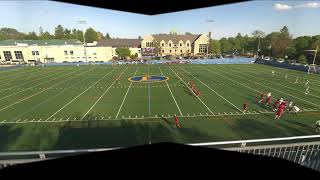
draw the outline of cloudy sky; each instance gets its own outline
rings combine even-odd
[[[174,30],[180,33],[188,32],[197,33],[206,33],[212,30],[214,39],[219,39],[223,37],[235,36],[238,32],[249,35],[256,29],[262,30],[268,33],[281,29],[284,25],[288,26],[290,31],[294,37],[305,35],[315,35],[320,34],[320,25],[319,21],[320,13],[320,1],[253,1],[213,7],[184,11],[153,16],[142,15],[138,14],[110,10],[49,1],[0,1],[0,10],[1,14],[0,27],[11,27],[23,32],[38,31],[40,26],[51,33],[54,33],[54,27],[60,24],[68,28],[77,28],[92,27],[104,33],[109,33],[112,37],[129,38],[135,38],[149,34],[156,33],[167,33]],[[86,20],[87,24],[85,26],[77,23],[80,20]]]

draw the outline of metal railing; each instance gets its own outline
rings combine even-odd
[[[236,151],[242,153],[246,153],[265,156],[285,159],[305,166],[315,170],[320,171],[320,135],[313,135],[309,136],[301,136],[280,138],[262,139],[245,140],[221,142],[203,143],[189,144],[195,146],[201,146],[213,148],[217,148],[232,151]]]
[[[236,151],[242,153],[247,153],[272,157],[286,159],[313,169],[319,171],[320,171],[320,135],[311,135],[309,136],[301,136],[291,137],[277,138],[261,139],[243,140],[233,141],[215,142],[199,143],[187,144],[193,146],[198,146],[214,148],[232,151]],[[36,161],[49,159],[61,157],[66,156],[75,155],[93,152],[104,151],[118,149],[123,147],[118,147],[116,148],[109,148],[87,149],[65,150],[40,151],[18,152],[0,152],[0,168],[9,165],[32,162]]]

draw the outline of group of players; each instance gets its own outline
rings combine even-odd
[[[193,82],[189,81],[188,80],[188,85],[189,87],[192,91],[194,95],[198,97],[199,96],[201,95],[200,91],[198,90]]]
[[[289,113],[292,112],[297,115],[297,113],[301,110],[292,102],[294,101],[284,100],[284,98],[282,97],[275,100],[272,107],[272,110],[276,112],[275,115],[275,119],[279,119],[283,114],[288,105],[288,109]],[[267,106],[271,106],[272,97],[270,92],[266,93],[260,93],[260,99],[256,99],[259,104],[266,104]],[[249,105],[247,101],[246,100],[243,104],[243,112],[245,113],[248,109]]]

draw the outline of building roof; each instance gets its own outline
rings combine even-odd
[[[159,42],[163,40],[166,42],[168,42],[170,39],[174,44],[178,44],[181,39],[184,43],[185,42],[188,40],[192,43],[202,35],[179,35],[163,34],[154,34],[156,35],[152,35],[155,39],[155,40]]]
[[[17,40],[9,39],[11,40],[6,40],[0,41],[0,46],[15,46],[18,44],[38,45],[41,46],[59,45],[83,45],[83,43],[81,41],[73,39],[63,40],[59,39],[43,40]]]
[[[141,47],[141,43],[142,39],[109,39],[105,40],[100,40],[97,45],[97,46],[110,47]]]

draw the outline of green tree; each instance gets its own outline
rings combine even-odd
[[[138,53],[134,53],[136,54],[131,54],[130,57],[130,59],[136,59],[138,57]]]
[[[261,40],[265,37],[265,33],[263,31],[259,30],[255,30],[252,34],[252,35],[256,42],[257,46],[257,55],[259,55],[259,53],[262,48],[260,45],[261,45]]]
[[[220,41],[221,48],[221,52],[224,53],[230,53],[232,49],[232,45],[226,38],[222,38]]]
[[[39,30],[39,36],[40,38],[43,34],[43,29],[40,25]]]
[[[275,46],[272,46],[276,57],[282,57],[282,58],[286,55],[287,49],[291,45],[292,41],[292,38],[287,27],[285,25],[280,31],[280,33],[276,40]]]
[[[75,29],[73,29],[71,33],[71,38],[73,39],[77,39],[77,30]]]
[[[98,31],[97,34],[98,32],[98,40],[100,40],[105,39],[105,36],[103,35],[104,34]]]
[[[71,30],[70,30],[66,28],[64,30],[64,38],[67,39],[71,39],[72,38],[71,34]]]
[[[1,28],[0,31],[0,40],[13,39],[24,39],[26,35],[23,33],[17,31],[16,29],[12,28]]]
[[[111,39],[110,35],[109,34],[108,32],[105,37],[105,39]]]
[[[143,38],[141,36],[137,36],[139,37],[137,38],[141,40]]]
[[[194,35],[192,33],[188,32],[186,32],[185,35]]]
[[[127,47],[118,47],[117,49],[116,47],[116,52],[117,56],[121,59],[127,59],[127,56],[128,58],[131,54],[131,52],[129,48]]]
[[[79,30],[77,30],[76,35],[76,39],[82,42],[83,42],[83,31]]]
[[[64,27],[63,29],[62,25],[57,25],[59,26],[55,27],[55,34],[54,32],[55,39],[63,39],[64,37]]]
[[[29,32],[25,37],[25,39],[32,40],[37,40],[38,38],[38,37],[34,31],[33,32]]]
[[[94,29],[90,27],[90,28],[87,29],[85,33],[85,39],[86,43],[92,43],[94,41],[98,41],[98,34]]]
[[[209,53],[216,54],[221,54],[221,46],[219,41],[217,40],[211,40],[209,48]]]
[[[47,31],[45,32],[44,32],[40,38],[41,39],[46,40],[55,38]]]
[[[306,64],[307,63],[307,59],[306,59],[305,55],[301,54],[298,58],[298,62],[302,64]]]

